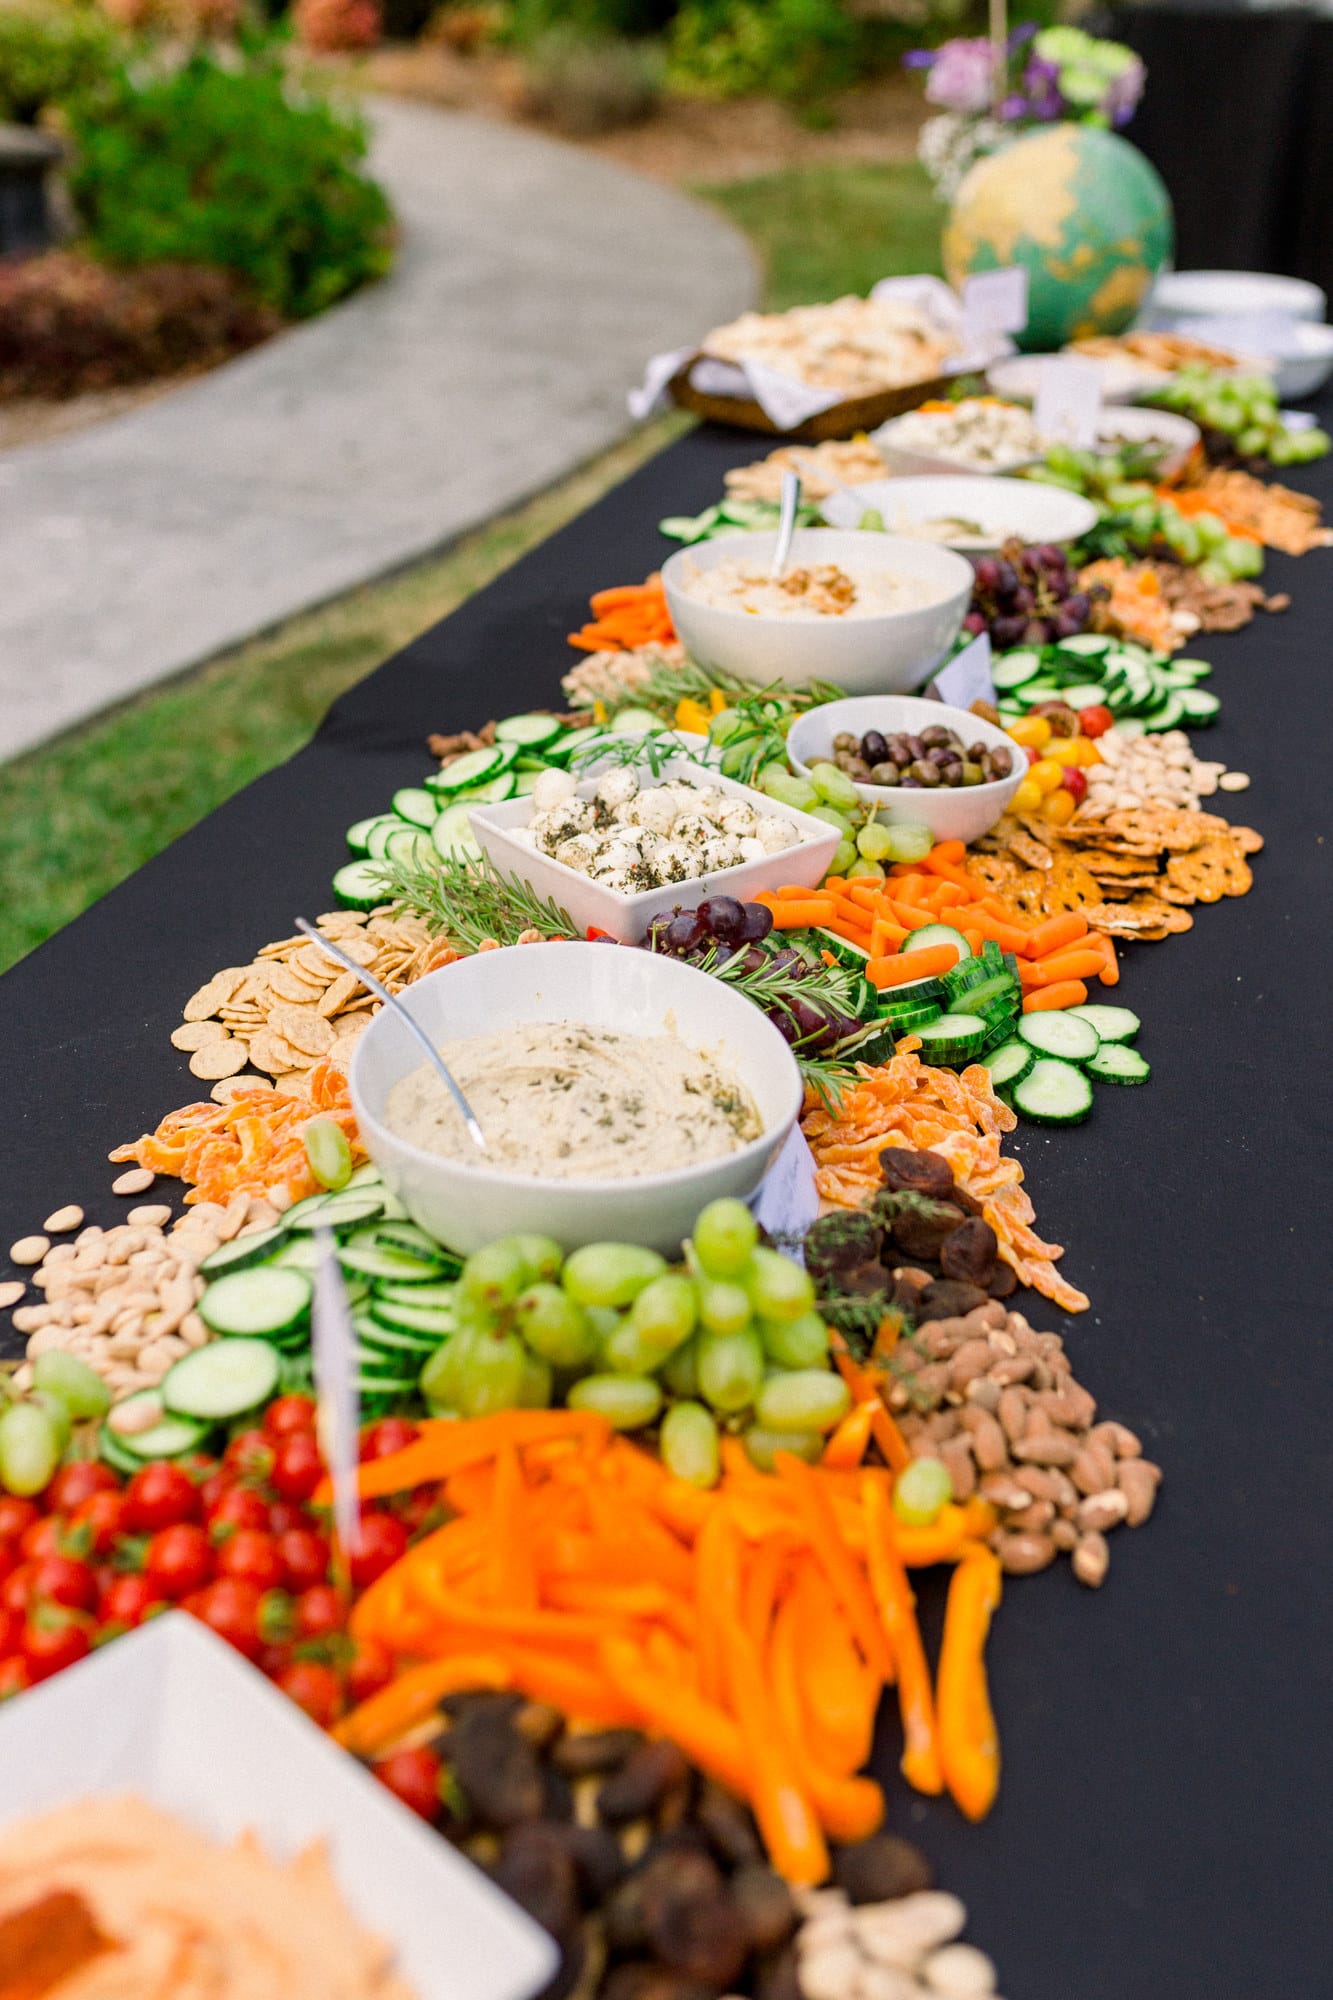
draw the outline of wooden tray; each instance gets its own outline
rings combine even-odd
[[[688,377],[700,354],[695,354],[678,371],[667,386],[675,404],[719,425],[743,428],[808,444],[850,437],[860,432],[868,431],[934,397],[946,394],[954,378],[943,376],[848,399],[810,417],[796,427],[785,431],[777,428],[756,399],[710,395],[693,388]]]

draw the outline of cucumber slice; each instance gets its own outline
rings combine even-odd
[[[429,791],[421,787],[405,787],[394,793],[392,801],[394,811],[400,818],[421,829],[429,830],[438,816],[440,809],[438,802]]]
[[[436,1312],[433,1317],[440,1323],[430,1327],[401,1326],[382,1320],[373,1314],[360,1320],[357,1329],[362,1342],[387,1350],[424,1355],[433,1353],[438,1346],[457,1329],[453,1317]]]
[[[1195,681],[1209,677],[1213,671],[1211,664],[1200,660],[1177,657],[1171,663],[1176,672],[1188,672]]]
[[[547,754],[553,762],[563,765],[568,765],[570,758],[596,740],[605,738],[608,733],[603,725],[593,725],[565,732],[548,746]]]
[[[334,1230],[357,1227],[382,1216],[384,1208],[384,1196],[380,1191],[366,1187],[358,1189],[342,1189],[338,1193],[315,1198],[297,1205],[288,1214],[287,1221],[289,1230],[303,1233],[326,1227]]]
[[[1181,696],[1172,693],[1152,707],[1143,711],[1142,716],[1145,732],[1163,733],[1176,727],[1185,715]]]
[[[1062,698],[1062,684],[1058,678],[1049,674],[1030,681],[1016,691],[1018,698],[1030,707],[1044,700]]]
[[[517,777],[513,771],[505,771],[477,786],[469,788],[465,796],[469,804],[498,803],[515,794],[517,787]]]
[[[1040,1054],[1056,1057],[1072,1063],[1085,1062],[1096,1053],[1100,1039],[1094,1026],[1085,1018],[1078,1018],[1063,1009],[1024,1014],[1018,1028],[1018,1035]]]
[[[356,822],[347,830],[345,837],[349,849],[355,856],[364,856],[367,851],[367,840],[370,830],[378,823],[379,815],[373,815]]]
[[[810,935],[818,942],[820,951],[826,951],[841,964],[856,972],[863,972],[870,955],[867,950],[827,929],[815,928]]]
[[[514,791],[514,797],[522,797],[530,795],[535,788],[536,783],[541,774],[541,770],[520,770],[516,776]],[[547,765],[543,765],[541,769],[552,768]]]
[[[335,872],[331,885],[337,902],[344,907],[371,912],[386,901],[380,862],[367,859],[348,863]]]
[[[887,1021],[897,1020],[901,1016],[919,1013],[928,1008],[936,1012],[943,1011],[945,1000],[945,990],[941,979],[931,977],[884,990],[878,994],[874,1011],[877,1018]]]
[[[424,1262],[449,1261],[456,1270],[461,1269],[461,1263],[424,1230],[410,1220],[395,1219],[381,1221],[375,1232],[376,1240],[383,1246],[397,1253],[405,1254]]]
[[[986,984],[1004,971],[1003,967],[985,959],[974,956],[958,964],[941,976],[941,984],[950,1003],[961,1000],[972,989]]]
[[[1021,1012],[1022,994],[1020,983],[1005,972],[997,974],[957,996],[956,1003],[960,1008],[983,1019],[993,1028],[1007,1021],[1016,1021]]]
[[[396,815],[383,816],[371,827],[367,836],[367,857],[373,861],[381,861],[386,857],[389,841],[404,830],[404,822]]]
[[[1059,640],[1058,651],[1086,659],[1103,655],[1114,648],[1115,643],[1109,636],[1096,634],[1082,634]]]
[[[1042,657],[1038,651],[1018,649],[998,656],[992,662],[992,682],[997,691],[1005,691],[1017,689],[1040,674],[1042,667]]]
[[[148,1429],[132,1434],[116,1433],[116,1443],[128,1456],[137,1471],[138,1462],[174,1458],[197,1449],[207,1435],[207,1425],[183,1416],[167,1415]],[[123,1408],[150,1397],[160,1407],[162,1399],[160,1387],[126,1399]]]
[[[414,866],[427,865],[433,858],[434,851],[428,835],[420,829],[403,824],[397,831],[390,834],[384,845],[383,862],[387,864]]]
[[[207,1287],[198,1304],[197,1311],[212,1331],[221,1335],[277,1337],[297,1329],[309,1314],[313,1291],[309,1278],[299,1270],[269,1265],[226,1275]]]
[[[1198,725],[1205,725],[1215,720],[1221,705],[1219,698],[1205,690],[1188,687],[1177,691],[1176,699],[1186,721]]]
[[[1030,1072],[1037,1059],[1035,1051],[1019,1038],[1015,1037],[1005,1042],[996,1050],[984,1058],[985,1066],[990,1070],[992,1086],[997,1091],[1017,1084]]]
[[[507,765],[499,746],[492,746],[463,754],[444,766],[433,779],[433,788],[441,793],[454,794],[491,776],[495,775]],[[511,756],[517,754],[517,747],[513,746]]]
[[[378,1281],[374,1286],[373,1309],[396,1304],[424,1307],[454,1309],[457,1298],[457,1284],[452,1281],[433,1281],[413,1283],[396,1280]]]
[[[470,805],[464,800],[451,805],[442,813],[432,829],[431,838],[437,852],[445,859],[476,859],[481,851],[470,825]]]
[[[225,1421],[239,1416],[268,1401],[276,1391],[281,1363],[277,1350],[261,1339],[222,1339],[186,1355],[172,1365],[160,1384],[163,1402],[172,1414],[210,1422]]]
[[[229,1272],[234,1272],[268,1260],[286,1238],[286,1227],[281,1224],[238,1237],[232,1241],[221,1245],[204,1259],[198,1267],[200,1274],[210,1281]]]
[[[285,1242],[271,1258],[266,1268],[291,1269],[311,1273],[319,1266],[320,1254],[313,1233],[291,1233]]]
[[[497,722],[495,732],[496,742],[512,742],[521,749],[534,750],[550,743],[561,734],[562,725],[553,714],[530,712],[509,717]]]
[[[919,1053],[923,1061],[946,1066],[972,1062],[981,1051],[989,1033],[989,1024],[983,1019],[970,1013],[944,1013],[934,1021],[916,1030],[922,1045]]]
[[[1116,1043],[1105,1043],[1086,1064],[1086,1073],[1100,1081],[1119,1084],[1134,1085],[1148,1082],[1151,1073],[1150,1065],[1137,1051]]]
[[[1141,1027],[1140,1017],[1127,1008],[1110,1004],[1091,1003],[1068,1010],[1071,1016],[1087,1021],[1097,1033],[1102,1044],[1122,1044],[1130,1042],[1136,1037]]]
[[[1072,1063],[1045,1055],[1035,1061],[1030,1071],[1011,1089],[1010,1098],[1015,1110],[1035,1122],[1056,1125],[1069,1125],[1079,1123],[1086,1119],[1092,1108],[1093,1092],[1085,1074]]]
[[[608,726],[611,732],[618,735],[644,735],[662,727],[661,719],[650,711],[641,707],[624,707],[613,715]]]
[[[356,1378],[358,1393],[363,1400],[375,1398],[404,1399],[416,1396],[418,1392],[418,1378],[416,1374],[383,1374],[368,1371],[363,1364]]]
[[[338,1247],[338,1260],[344,1268],[373,1279],[386,1279],[409,1284],[413,1278],[436,1280],[444,1276],[448,1267],[443,1256],[428,1260],[381,1242],[375,1228],[358,1230],[347,1242]]]
[[[283,1218],[283,1226],[288,1229],[303,1226],[314,1226],[304,1222],[304,1218],[311,1216],[323,1208],[330,1197],[327,1192],[320,1192],[293,1203],[285,1212]]]
[[[99,1429],[97,1442],[98,1454],[103,1463],[126,1479],[132,1478],[142,1467],[144,1462],[129,1451],[117,1433],[102,1424]],[[142,1393],[156,1395],[156,1390]]]
[[[1105,691],[1102,685],[1091,683],[1080,683],[1066,687],[1062,698],[1076,711],[1092,706],[1104,705]]]
[[[919,928],[909,933],[900,946],[902,953],[949,944],[956,948],[959,962],[972,956],[971,947],[960,931],[944,923],[934,923]]]
[[[370,1160],[354,1169],[342,1192],[368,1185],[383,1186],[383,1179],[380,1169]]]

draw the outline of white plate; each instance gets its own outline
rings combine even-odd
[[[270,1855],[286,1861],[313,1841],[324,1840],[340,1891],[353,1915],[397,1949],[397,1969],[423,2000],[523,2000],[550,1980],[559,1961],[553,1942],[473,1865],[412,1814],[229,1647],[184,1613],[171,1611],[4,1705],[0,1713],[1,1825],[91,1797],[135,1794],[221,1843],[253,1829]]]
[[[1147,325],[1165,327],[1182,317],[1229,317],[1273,314],[1300,320],[1323,321],[1327,308],[1327,297],[1319,286],[1308,281],[1282,275],[1244,271],[1198,270],[1167,272],[1157,279],[1145,307],[1144,320]]]
[[[535,812],[531,795],[475,808],[469,816],[473,832],[483,851],[504,874],[516,875],[564,909],[581,932],[595,927],[626,943],[637,944],[644,938],[654,915],[683,906],[692,906],[713,893],[750,901],[757,890],[789,885],[815,887],[823,878],[839,842],[839,833],[825,822],[786,806],[683,756],[665,761],[656,780],[647,771],[641,774],[641,788],[679,776],[702,786],[711,786],[740,799],[759,812],[782,818],[797,830],[800,842],[773,855],[632,896],[620,893],[512,838],[515,830],[526,827]],[[591,798],[604,766],[593,763],[577,788],[579,797]]]
[[[1072,542],[1091,530],[1097,519],[1097,509],[1083,497],[1043,483],[997,476],[954,474],[869,482],[833,493],[821,506],[825,517],[836,528],[856,528],[867,508],[879,510],[889,535],[913,537],[921,524],[947,517],[977,524],[978,533],[955,532],[939,539],[943,544],[962,553],[979,555],[996,549],[1012,536],[1027,544]]]
[[[1171,379],[1169,372],[1151,368],[1131,356],[1104,357],[1079,354],[1076,358],[1099,371],[1102,379],[1102,403],[1107,404],[1129,403],[1166,385]],[[1044,362],[1055,357],[1047,355],[1025,355],[995,364],[987,372],[987,382],[997,394],[1029,402],[1035,401]]]
[[[1159,442],[1168,447],[1156,468],[1159,479],[1168,477],[1182,466],[1200,440],[1200,430],[1190,420],[1171,412],[1125,406],[1104,412],[1098,424],[1099,445],[1104,450],[1114,449],[1116,441],[1122,440],[1141,445]]]
[[[857,792],[889,822],[916,821],[929,825],[936,841],[960,839],[967,843],[978,838],[998,821],[1027,771],[1026,755],[1001,728],[958,708],[927,699],[897,696],[866,696],[823,705],[804,713],[793,725],[788,736],[788,755],[798,775],[807,776],[810,764],[831,758],[835,736],[846,731],[859,736],[874,728],[884,734],[916,732],[933,725],[952,729],[965,740],[1008,749],[1014,761],[1008,778],[973,787],[899,788],[856,783]]]

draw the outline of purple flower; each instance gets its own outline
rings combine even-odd
[[[1146,70],[1141,60],[1136,57],[1111,83],[1103,101],[1102,108],[1116,128],[1127,124],[1132,117],[1142,95],[1146,80]]]
[[[928,100],[944,109],[965,115],[985,113],[990,103],[992,87],[992,56],[989,42],[985,37],[953,39],[940,47],[931,66],[925,92]]]
[[[904,67],[911,68],[930,69],[936,60],[936,51],[925,49],[917,49],[906,52],[901,59]]]

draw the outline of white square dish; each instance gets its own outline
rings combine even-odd
[[[822,881],[841,839],[837,829],[682,756],[666,760],[650,785],[678,777],[719,789],[788,822],[799,832],[798,844],[757,860],[632,895],[620,893],[512,838],[515,830],[527,826],[535,811],[530,795],[476,808],[470,815],[472,830],[485,855],[504,873],[516,875],[565,910],[581,931],[595,927],[625,942],[639,944],[656,914],[691,906],[712,895],[727,895],[745,902],[759,890],[788,885],[813,887]],[[602,771],[595,765],[577,787],[579,797],[592,798]]]
[[[341,1894],[354,1917],[397,1949],[396,1968],[421,2000],[525,2000],[553,1977],[559,1958],[551,1939],[448,1843],[415,1817],[230,1648],[183,1612],[167,1613],[15,1699],[0,1709],[0,1827],[91,1796],[136,1795],[223,1844],[252,1829],[272,1857],[285,1861],[315,1840],[323,1840]]]

